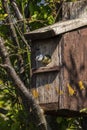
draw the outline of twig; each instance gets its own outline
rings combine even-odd
[[[12,21],[9,8],[8,5],[7,0],[2,0],[3,7],[6,14],[8,14],[7,19],[6,18],[7,23],[12,23]],[[15,30],[14,26],[12,25],[14,24],[10,24],[9,28],[10,26],[11,35],[13,39],[15,45],[20,46],[19,43]]]
[[[23,17],[15,1],[16,0],[10,0],[10,2],[13,8],[15,14],[18,20],[23,21]],[[25,25],[26,27],[26,31],[29,32],[30,30],[27,24]],[[21,28],[23,32],[23,30],[24,24],[22,23],[24,22],[19,23],[21,24]]]
[[[0,64],[0,68],[1,67],[5,69],[9,67],[7,64]]]
[[[9,26],[11,31],[11,35],[13,39],[14,45],[18,46],[19,50],[20,48],[20,46],[19,41],[17,36],[16,31],[13,24],[12,24]],[[13,22],[12,21],[11,17],[10,13],[11,15],[10,11],[7,0],[2,0],[2,2],[5,12],[8,14],[7,21],[9,23]],[[24,62],[22,56],[20,54],[18,58],[19,64],[20,72],[24,72],[24,70],[23,66]]]
[[[64,0],[60,0],[60,6],[58,10],[56,15],[55,22],[58,22],[58,18],[61,10],[62,8],[62,6],[64,2]]]
[[[10,4],[11,3],[13,8],[18,20],[22,20],[23,18],[23,17],[15,1],[16,0],[10,0]]]
[[[31,49],[24,36],[20,29],[14,24],[15,27],[18,33],[22,40],[28,48],[29,51],[31,51]]]

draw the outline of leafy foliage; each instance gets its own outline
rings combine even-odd
[[[13,89],[12,87],[10,83],[11,82],[4,81],[4,83],[1,79],[0,82],[0,109],[4,108],[3,109],[2,113],[0,113],[0,129],[6,130],[4,129],[9,129],[13,130],[12,126],[13,127],[14,124],[14,129],[16,130],[16,129],[18,126],[18,117],[19,119],[18,114],[21,112],[18,110],[21,110],[20,106],[17,102],[16,99],[17,101],[17,97],[16,95],[14,87]]]
[[[57,122],[59,125],[59,129],[62,130],[82,130],[81,123],[82,118],[65,118],[59,117],[57,118]]]

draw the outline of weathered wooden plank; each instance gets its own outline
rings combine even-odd
[[[69,31],[71,31],[77,29],[81,27],[87,26],[87,18],[78,18],[80,19],[69,20],[61,22],[56,23],[53,25],[38,29],[34,31],[29,32],[31,33],[26,33],[25,36],[27,39],[33,39],[31,40],[39,39],[43,39],[48,38],[61,34],[65,33]]]
[[[79,18],[83,18],[87,17],[87,0],[79,0],[81,1],[71,2],[64,2],[62,8],[62,20],[67,20]]]
[[[86,107],[87,103],[86,98],[87,100],[86,91],[87,93],[86,87],[87,85],[85,81],[84,83],[84,79],[86,82],[87,78],[87,68],[86,70],[87,62],[87,49],[86,51],[87,47],[86,43],[87,39],[87,27],[82,27],[84,28],[79,28],[70,32],[68,32],[63,35],[64,43],[62,49],[62,53],[63,61],[65,65],[64,69],[61,75],[62,81],[62,88],[61,88],[64,92],[64,94],[60,96],[60,100],[59,103],[60,109],[66,109],[78,111],[79,110]],[[73,2],[64,3],[63,8],[63,20],[68,20],[72,19],[79,18],[83,19],[87,17],[87,1],[85,0],[86,1],[82,0],[84,1],[80,1],[72,3]],[[85,85],[85,89],[81,90],[78,84],[79,84],[79,81],[82,81]],[[68,84],[72,89],[71,91],[75,90],[74,91],[74,93],[72,95],[69,91]]]
[[[35,88],[39,94],[37,98],[40,104],[45,103],[43,104],[47,103],[46,104],[54,102],[52,103],[57,102],[58,102],[59,90],[59,74],[58,76],[57,72],[52,73],[51,71],[50,73],[46,73],[45,75],[41,73],[42,74],[37,74],[36,79],[34,79],[33,80],[34,83],[34,80],[36,80],[36,87]]]
[[[32,89],[33,89],[38,92],[38,96],[37,98],[40,104],[44,104],[55,103],[55,102],[57,103],[56,107],[58,108],[58,98],[60,94],[59,81],[59,72],[61,67],[59,66],[63,66],[59,63],[61,63],[61,56],[60,52],[61,52],[59,48],[60,42],[61,37],[57,37],[56,39],[54,38],[47,39],[41,40],[37,40],[33,42],[35,43],[32,43],[32,59],[31,57],[32,63],[32,69],[35,68],[36,68],[36,72],[34,69],[35,76],[33,73],[32,80]],[[49,64],[45,65],[41,62],[38,62],[36,59],[37,55],[39,55],[40,54],[45,55],[47,54],[51,56],[51,62]]]
[[[41,108],[45,111],[44,112],[56,110],[57,112],[58,108],[58,102],[54,102],[50,103],[42,103],[40,104]]]
[[[64,96],[64,101],[62,103],[64,104],[64,108],[67,108],[71,110],[79,110],[86,107],[87,103],[87,94],[86,96],[87,90],[87,75],[85,75],[85,73],[87,74],[87,54],[84,58],[84,56],[87,51],[87,45],[86,47],[87,40],[87,28],[85,31],[85,28],[82,28],[82,29],[68,33],[67,32],[64,36],[64,61],[65,65],[64,72],[64,85],[63,89],[65,89],[66,93],[63,93],[65,94],[61,96]],[[69,84],[74,91],[73,95],[69,92],[68,85]],[[82,82],[83,86],[83,88],[80,87],[79,82]],[[83,34],[82,32],[86,32],[86,33]]]
[[[44,73],[49,72],[55,72],[55,71],[59,72],[61,68],[60,66],[55,66],[51,67],[41,67],[37,69],[32,69],[32,74]]]

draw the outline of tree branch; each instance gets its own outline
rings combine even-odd
[[[60,3],[59,8],[56,15],[55,19],[55,23],[58,22],[59,16],[61,12],[62,6],[64,2],[64,0],[60,0]]]
[[[8,0],[2,0],[3,7],[6,14],[7,13],[8,14],[7,21],[9,24],[9,26],[11,31],[11,36],[13,40],[14,45],[18,47],[19,51],[20,49],[20,45],[19,40],[17,36],[16,31],[17,30],[18,31],[17,27],[16,29],[15,31],[15,26],[14,28],[15,24],[10,24],[11,23],[15,22],[12,20],[12,19],[10,11],[8,4]],[[17,58],[18,58],[18,63],[20,78],[21,76],[22,80],[25,74],[26,76],[25,71],[23,58],[21,54],[19,54]],[[26,100],[22,93],[18,90],[18,92],[21,96],[23,100],[23,103],[25,107],[26,111],[30,111],[28,110],[30,107],[30,106],[28,102]],[[25,38],[23,35],[23,34],[18,35],[20,36],[23,42],[24,42],[30,52],[29,48],[30,50],[30,47]],[[17,49],[15,47],[15,49],[17,53]],[[20,19],[22,18],[21,16]]]
[[[19,89],[29,103],[32,110],[35,116],[37,125],[39,129],[40,130],[47,130],[47,125],[46,120],[40,107],[37,102],[32,95],[28,90],[24,84],[21,80],[19,76],[18,76],[16,72],[12,66],[9,58],[8,53],[4,44],[4,40],[0,37],[0,55],[3,60],[3,64],[5,65],[5,69],[8,74],[12,79],[15,84],[17,89]]]
[[[8,67],[10,67],[6,64],[0,64],[0,67],[6,69]]]
[[[15,27],[20,37],[25,44],[28,48],[29,51],[31,51],[31,49],[28,43],[20,29],[14,24]]]
[[[24,25],[23,24],[23,17],[17,5],[15,0],[10,0],[10,2],[13,8],[15,14],[18,20],[20,20],[21,24],[21,29],[23,30]],[[28,26],[29,25],[25,25],[26,27],[26,31],[29,32],[30,30]]]
[[[15,28],[13,24],[10,24],[9,28],[10,26],[11,36],[13,40],[14,45],[18,46],[19,50],[20,48],[20,46],[18,38],[16,32]],[[6,0],[2,0],[3,7],[6,14],[7,13],[8,14],[7,21],[8,23],[12,23],[13,22],[11,16],[10,10],[8,5],[8,1]],[[24,68],[23,65],[24,67],[24,62],[22,57],[20,54],[18,57],[20,71],[21,72],[23,73],[24,72]]]
[[[10,0],[10,4],[11,3],[15,13],[18,20],[23,20],[23,17],[17,5],[15,0]]]
[[[12,23],[13,22],[11,18],[10,11],[8,5],[8,1],[6,0],[2,0],[2,3],[5,13],[8,14],[7,19],[6,18],[7,23]],[[13,25],[14,24],[10,24],[9,28],[10,28],[12,39],[13,37],[13,41],[15,45],[19,46],[19,42],[16,34],[15,29]]]
[[[10,0],[11,3],[15,13],[18,20],[22,21],[21,25],[22,23],[23,25],[23,20],[22,22],[23,18],[23,17],[19,10],[19,9],[15,1],[16,0]],[[14,24],[15,28],[16,28],[18,33],[22,40],[28,48],[30,51],[31,49],[28,43],[20,29]],[[28,33],[30,30],[28,26],[27,29]]]

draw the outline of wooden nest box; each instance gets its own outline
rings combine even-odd
[[[63,21],[65,22],[60,22],[56,23],[53,25],[36,30],[29,33],[25,34],[26,38],[32,40],[31,55],[32,78],[31,83],[31,91],[34,96],[44,110],[48,111],[57,110],[66,110],[79,111],[82,109],[87,107],[87,18],[78,18],[78,19]]]

